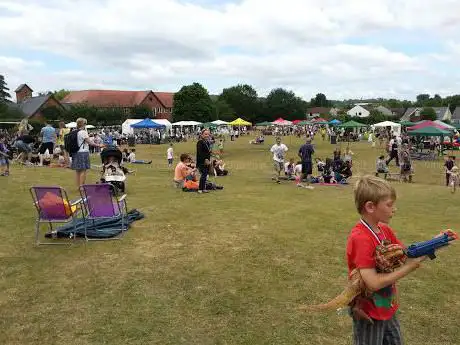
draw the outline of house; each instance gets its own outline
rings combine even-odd
[[[154,96],[156,97],[159,102],[159,105],[157,109],[154,109],[154,114],[156,118],[161,119],[165,119],[172,120],[172,113],[174,101],[174,93],[168,92],[153,92]]]
[[[307,109],[307,117],[308,119],[322,117],[320,116],[328,115],[330,114],[331,108],[321,107],[315,107]]]
[[[354,107],[347,111],[347,115],[351,116],[352,117],[359,117],[364,118],[369,116],[370,114],[370,110],[366,109],[364,106],[360,105],[355,105]]]
[[[386,116],[392,116],[394,115],[392,111],[386,107],[381,105],[378,106],[374,109],[378,111],[381,113]]]
[[[22,84],[15,90],[16,96],[16,105],[10,103],[10,107],[18,110],[23,113],[26,118],[42,121],[44,118],[44,113],[45,109],[54,107],[60,110],[64,110],[63,106],[52,94],[36,96],[33,96],[33,90],[26,84]]]
[[[402,115],[401,121],[420,121],[421,117],[420,113],[423,109],[423,107],[412,107],[407,109],[403,116]],[[432,107],[436,113],[436,119],[442,121],[449,120],[449,122],[452,118],[452,114],[450,111],[449,107]]]
[[[453,115],[452,113],[451,123],[454,124],[460,125],[460,106],[457,106],[455,109]]]
[[[405,114],[406,110],[406,108],[390,108],[391,111],[393,116],[397,117],[399,119]]]
[[[330,109],[329,114],[333,117],[337,117],[340,111],[340,109],[335,107],[334,107]]]
[[[97,108],[121,108],[125,114],[131,114],[134,107],[147,107],[155,118],[172,120],[172,115],[173,101],[174,93],[158,92],[154,92],[150,90],[142,91],[101,90],[83,90],[81,91],[71,91],[61,102],[67,106],[75,104],[85,104],[93,106]]]
[[[409,108],[408,107],[400,120],[403,121],[411,121],[411,119],[416,119],[420,118],[420,112],[422,109],[423,108],[410,107]]]

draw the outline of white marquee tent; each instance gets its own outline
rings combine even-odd
[[[212,123],[218,126],[223,125],[228,125],[228,122],[220,120],[214,120],[216,121],[212,121]]]
[[[201,122],[193,121],[180,121],[172,124],[172,126],[198,126],[203,124]]]
[[[68,128],[75,128],[77,127],[77,123],[75,122],[72,122],[65,124],[65,127]],[[86,129],[93,129],[96,128],[92,125],[86,125]]]
[[[134,124],[135,124],[144,120],[145,119],[127,119],[122,125],[122,134],[128,135],[130,134],[134,134],[134,129],[130,126]],[[163,125],[166,127],[166,132],[169,133],[172,128],[172,125],[168,120],[164,119],[154,119],[153,122]]]
[[[383,122],[377,123],[371,126],[373,129],[378,128],[382,128],[391,127],[391,128],[394,133],[395,134],[399,136],[401,135],[401,124],[389,121],[385,121]]]

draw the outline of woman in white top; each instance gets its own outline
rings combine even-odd
[[[90,163],[89,146],[98,147],[103,147],[103,145],[97,144],[92,141],[87,132],[86,129],[87,120],[83,118],[79,118],[76,120],[78,133],[77,138],[79,148],[78,152],[72,154],[72,159],[71,168],[76,171],[76,178],[77,186],[79,187],[85,183],[86,177],[86,171],[90,169]]]

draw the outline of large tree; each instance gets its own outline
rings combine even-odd
[[[376,109],[372,109],[370,112],[370,115],[366,118],[360,120],[358,121],[363,121],[367,124],[373,124],[381,122],[388,120],[388,117],[381,112]]]
[[[214,114],[216,115],[212,116],[217,119],[230,122],[231,121],[235,119],[236,115],[235,111],[232,108],[225,100],[221,99],[216,99],[213,103],[214,110]]]
[[[420,113],[422,121],[423,120],[429,120],[434,121],[438,118],[437,117],[435,110],[431,107],[424,107]]]
[[[425,106],[425,103],[430,99],[430,95],[428,94],[420,94],[416,96],[416,106],[420,107]]]
[[[330,107],[332,106],[332,102],[328,100],[327,99],[326,95],[322,93],[318,93],[315,97],[311,99],[310,104],[311,107]]]
[[[271,91],[265,100],[264,114],[268,116],[268,120],[274,120],[279,117],[289,120],[300,119],[304,119],[306,114],[307,108],[307,103],[299,97],[296,96],[293,91],[289,91],[282,88],[276,88]]]
[[[252,86],[245,84],[239,84],[228,88],[224,89],[220,96],[219,94],[219,99],[224,101],[233,109],[237,116],[253,122],[257,119],[257,116],[260,111],[260,106],[261,106],[256,90]]]
[[[214,110],[212,101],[207,90],[199,83],[192,83],[194,84],[183,86],[174,96],[173,117],[174,121],[192,120],[202,122],[207,122],[213,119]]]
[[[9,89],[7,86],[7,84],[3,75],[0,75],[0,101],[1,103],[5,103],[8,101],[10,101],[11,97],[9,93]]]
[[[83,104],[75,104],[71,106],[69,110],[64,113],[63,118],[66,121],[74,121],[78,118],[85,118],[89,121],[88,122],[92,124],[91,122],[96,121],[97,123],[97,118],[98,112],[97,108],[94,107],[89,105]]]

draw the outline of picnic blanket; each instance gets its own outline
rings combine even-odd
[[[78,237],[85,237],[84,228],[84,222],[87,221],[87,234],[88,238],[109,238],[117,236],[121,233],[121,216],[109,219],[98,219],[93,221],[91,220],[86,220],[82,218],[77,218],[73,221],[62,226],[56,229],[55,232],[49,232],[45,234],[45,238],[67,238],[75,236]],[[134,208],[127,213],[128,228],[135,221],[144,218],[144,214]],[[76,224],[76,232],[74,226],[74,221]]]

